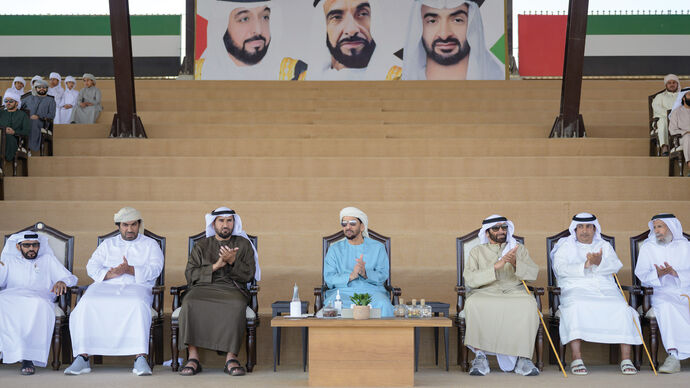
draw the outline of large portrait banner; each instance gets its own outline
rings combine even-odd
[[[195,47],[195,79],[207,80],[502,80],[506,79],[505,0],[197,0]]]

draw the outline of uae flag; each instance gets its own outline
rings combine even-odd
[[[590,15],[588,19],[584,66],[584,76],[615,76],[664,75],[669,73],[684,74],[690,69],[690,15]],[[521,76],[562,76],[567,22],[567,15],[518,15],[519,47],[518,45],[519,68]]]
[[[87,72],[94,74],[98,77],[113,76],[112,48],[110,26],[110,19],[108,15],[0,15],[0,46],[2,50],[0,58],[0,77],[12,77],[18,75],[48,74],[54,71],[64,75],[80,75]],[[180,66],[181,42],[181,15],[131,15],[130,19],[134,72],[136,76],[155,76],[178,75]]]

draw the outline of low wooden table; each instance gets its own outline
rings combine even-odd
[[[414,386],[414,328],[419,327],[452,327],[452,321],[446,317],[437,317],[418,319],[387,318],[362,320],[344,319],[328,319],[308,318],[296,319],[284,317],[274,317],[271,322],[271,327],[309,327],[309,385],[314,386]]]

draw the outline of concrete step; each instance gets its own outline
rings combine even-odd
[[[558,157],[499,157],[384,157],[380,158],[362,157],[355,158],[335,157],[178,157],[171,156],[155,157],[116,157],[82,156],[67,157],[29,158],[29,170],[32,177],[102,176],[135,177],[330,177],[485,177],[487,166],[501,166],[492,170],[492,175],[497,177],[534,176],[554,177],[569,176],[664,176],[668,170],[668,162],[665,158],[597,156],[588,157],[586,169],[580,164],[581,158],[576,156]]]
[[[649,151],[649,142],[647,138],[631,139],[604,139],[600,138],[558,139],[539,138],[535,139],[505,138],[499,142],[494,139],[351,139],[345,138],[331,139],[154,139],[67,139],[55,138],[55,156],[198,156],[221,155],[235,156],[312,157],[320,156],[329,157],[368,157],[401,156],[412,157],[433,156],[437,157],[462,156],[647,156]]]
[[[391,201],[498,200],[509,199],[524,201],[573,201],[584,197],[599,200],[688,200],[690,191],[690,180],[684,178],[664,177],[597,177],[593,176],[573,177],[474,177],[452,178],[448,177],[432,178],[352,178],[348,177],[332,178],[301,178],[207,177],[17,177],[7,178],[5,184],[5,198],[11,200],[74,200],[93,201],[108,200],[191,201],[195,200],[222,201],[231,198],[235,200],[278,201]]]

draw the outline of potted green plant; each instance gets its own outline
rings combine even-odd
[[[370,294],[366,293],[362,294],[355,293],[350,299],[353,304],[352,308],[353,310],[353,319],[368,319],[370,315],[370,309],[369,305],[372,299]]]

